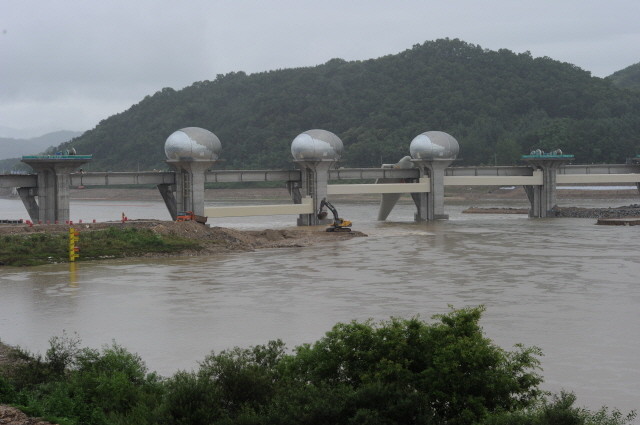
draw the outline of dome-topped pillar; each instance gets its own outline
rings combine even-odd
[[[301,197],[312,197],[313,213],[300,215],[297,222],[298,226],[307,226],[325,224],[331,221],[327,219],[319,219],[317,215],[322,199],[327,198],[328,190],[329,171],[339,158],[343,149],[343,143],[335,134],[325,130],[316,129],[307,131],[297,136],[291,144],[291,151],[296,164],[301,170],[301,182],[300,193],[291,193],[295,203],[300,201]]]
[[[430,191],[425,193],[412,193],[412,197],[418,210],[415,215],[415,221],[426,221],[449,218],[444,212],[444,180],[445,170],[455,159],[459,151],[459,145],[455,138],[446,133],[438,131],[430,131],[421,134],[414,138],[409,146],[413,164],[420,170],[420,178],[428,177],[430,181]]]
[[[176,171],[175,178],[175,187],[176,217],[171,218],[175,220],[179,212],[191,211],[197,215],[204,215],[204,205],[205,175],[206,171],[213,166],[216,161],[194,160],[167,160],[166,162]]]
[[[204,215],[204,196],[206,171],[213,166],[218,159],[221,148],[221,142],[215,134],[205,129],[194,127],[189,127],[177,131],[170,135],[165,144],[166,162],[176,171],[174,188],[167,185],[157,185],[173,220],[175,220],[180,212],[190,211],[197,215]]]

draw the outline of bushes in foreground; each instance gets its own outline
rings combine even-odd
[[[13,365],[0,371],[0,402],[18,404],[31,414],[53,418],[64,424],[433,424],[539,425],[548,424],[587,424],[612,425],[628,423],[634,418],[604,409],[594,413],[575,407],[575,396],[563,393],[549,400],[540,390],[539,349],[516,346],[514,351],[505,351],[486,338],[478,324],[483,308],[470,308],[439,316],[431,325],[418,319],[392,319],[380,323],[366,322],[339,323],[316,343],[299,346],[289,354],[281,340],[246,349],[238,348],[208,355],[195,371],[180,371],[168,379],[149,372],[139,357],[114,344],[101,350],[81,349],[76,338],[54,338],[44,358],[19,351]]]

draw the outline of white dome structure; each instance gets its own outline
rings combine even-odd
[[[410,148],[410,154],[413,159],[447,159],[452,160],[456,158],[459,151],[459,145],[456,139],[447,133],[439,131],[428,131],[417,136],[411,141]]]
[[[167,139],[165,143],[165,152],[167,159],[172,160],[190,159],[191,160],[203,160],[214,161],[218,159],[222,146],[218,137],[210,131],[199,127],[187,127],[174,132]]]
[[[337,161],[341,156],[343,149],[343,144],[340,138],[333,133],[329,131],[318,129],[313,129],[300,134],[292,141],[291,148],[291,152],[295,160],[304,161],[311,161],[328,160]]]

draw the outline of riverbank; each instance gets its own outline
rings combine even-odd
[[[303,247],[319,243],[331,242],[365,236],[361,231],[343,232],[326,232],[324,226],[285,229],[247,230],[240,230],[202,225],[194,221],[178,222],[158,220],[132,220],[123,222],[109,222],[77,224],[73,226],[79,233],[80,260],[131,257],[154,257],[210,255],[241,251],[252,251],[257,249]],[[0,251],[0,265],[34,265],[65,261],[66,237],[70,225],[11,225],[0,225],[0,236],[4,237],[3,247]],[[33,256],[33,261],[20,261],[20,257]],[[56,241],[36,235],[58,236]],[[110,231],[110,233],[98,236],[97,232]]]

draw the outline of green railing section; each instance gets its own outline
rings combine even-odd
[[[563,154],[543,153],[541,154],[536,154],[522,155],[521,158],[524,159],[535,159],[539,158],[544,159],[556,159],[554,158],[563,159],[573,159],[574,155]]]
[[[92,155],[29,155],[27,156],[22,156],[22,159],[60,159],[67,160],[67,159],[71,160],[73,159],[88,160],[92,159]]]

